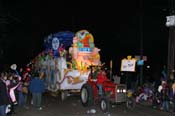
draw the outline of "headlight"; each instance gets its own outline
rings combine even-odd
[[[119,91],[121,90],[117,89],[117,93],[121,92]]]
[[[123,92],[126,93],[126,91],[127,90],[123,89]]]

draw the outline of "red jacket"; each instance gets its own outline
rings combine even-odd
[[[109,79],[105,76],[107,75],[105,75],[101,72],[100,72],[97,77],[97,84],[103,84],[104,80],[105,81]]]

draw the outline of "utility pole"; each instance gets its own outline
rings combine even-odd
[[[144,1],[140,0],[140,7],[139,5],[140,9],[139,8],[140,12],[139,23],[140,31],[140,60],[143,60],[143,2]],[[139,75],[140,79],[138,80],[140,80],[139,84],[142,85],[143,83],[143,65],[138,66],[140,67],[140,77]]]
[[[175,1],[173,0],[169,0],[169,16],[165,17],[167,18],[166,26],[169,27],[169,31],[168,46],[168,65],[167,63],[168,70],[167,68],[168,75],[168,79],[172,79],[170,80],[174,79],[174,73],[173,73],[175,70],[175,63],[174,65],[175,61]]]

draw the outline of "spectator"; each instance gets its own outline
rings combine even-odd
[[[6,116],[7,115],[6,112],[6,108],[9,103],[10,105],[9,95],[8,97],[7,87],[5,83],[3,78],[5,77],[3,76],[7,77],[5,76],[7,75],[1,75],[0,80],[0,116]]]
[[[44,82],[43,78],[39,78],[39,73],[35,73],[34,77],[31,81],[29,86],[29,90],[30,90],[32,94],[32,98],[34,107],[35,107],[39,110],[42,110],[41,103],[42,105],[42,94],[45,90]]]
[[[22,90],[24,98],[24,106],[27,110],[28,109],[27,105],[27,101],[28,101],[30,93],[28,92],[30,79],[31,75],[30,75],[29,71],[25,70],[23,74],[22,82],[23,82],[22,86]]]
[[[162,109],[166,111],[170,110],[169,109],[169,88],[166,82],[164,81],[162,84],[161,96],[162,102]]]
[[[173,96],[172,95],[173,101],[173,112],[175,115],[175,80],[173,80],[172,87],[172,94]],[[174,73],[171,73],[170,76],[172,76],[174,79]]]
[[[11,108],[12,106],[11,111],[10,113],[13,114],[17,113],[15,111],[15,107],[18,103],[16,97],[17,99],[17,94],[16,90],[21,83],[18,79],[18,77],[16,77],[14,73],[8,73],[8,80],[9,82],[7,86],[8,87],[8,91],[11,102]]]

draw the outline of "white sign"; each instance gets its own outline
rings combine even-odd
[[[136,60],[137,59],[133,59],[127,60],[129,59],[123,59],[121,62],[121,71],[124,71],[135,72]]]
[[[167,18],[166,26],[168,27],[175,26],[175,15],[171,15],[173,16],[169,16],[165,17]]]

